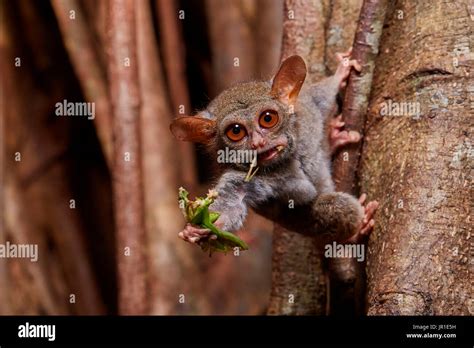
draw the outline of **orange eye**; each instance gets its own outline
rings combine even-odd
[[[238,124],[234,124],[227,128],[226,132],[226,136],[231,140],[235,142],[239,141],[245,137],[247,133],[244,127]]]
[[[260,126],[264,128],[271,128],[275,126],[278,122],[279,121],[279,117],[277,112],[273,110],[266,110],[260,114],[259,121]]]

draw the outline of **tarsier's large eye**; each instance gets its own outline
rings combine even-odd
[[[234,124],[230,126],[229,126],[226,131],[226,136],[231,140],[236,142],[239,141],[245,137],[247,133],[245,127],[239,124]]]
[[[264,128],[271,128],[275,126],[278,122],[279,121],[279,117],[277,112],[273,110],[266,110],[260,114],[259,121],[260,126]]]

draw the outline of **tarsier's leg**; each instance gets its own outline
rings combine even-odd
[[[351,50],[346,51],[348,52],[336,54],[336,57],[339,62],[337,69],[333,75],[324,79],[310,87],[310,93],[313,101],[320,111],[324,119],[326,119],[334,114],[336,105],[336,98],[341,89],[345,87],[351,70],[353,68],[358,71],[362,70],[360,64],[355,60],[350,60]]]
[[[332,192],[334,193],[323,194],[319,196],[313,204],[312,208],[312,212],[316,228],[325,242],[330,242],[335,241],[356,243],[361,241],[365,236],[369,234],[374,225],[373,216],[378,205],[378,203],[374,201],[364,206],[366,196],[363,194],[359,200],[348,194],[340,192]]]

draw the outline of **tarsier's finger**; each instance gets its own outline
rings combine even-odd
[[[344,120],[343,122],[342,119],[342,115],[340,115],[331,120],[330,124],[332,129],[337,129],[342,128],[345,124]]]
[[[356,71],[360,72],[362,70],[362,66],[356,61],[358,60],[350,60],[349,63],[349,65],[353,67]]]
[[[348,142],[354,143],[359,141],[361,138],[361,136],[359,132],[355,131],[349,131],[348,134]]]
[[[336,57],[338,61],[341,61],[345,59],[346,58],[350,57],[352,53],[352,46],[348,51],[344,52],[340,52],[336,53]]]
[[[360,231],[359,233],[362,235],[367,235],[372,230],[375,225],[375,222],[372,218]]]
[[[353,47],[350,47],[347,51],[342,53],[344,57],[349,57],[351,56],[353,51]]]
[[[210,230],[208,229],[201,229],[197,228],[193,230],[193,234],[194,233],[200,236],[206,236],[210,234]]]
[[[196,243],[201,239],[198,237],[191,237],[187,239],[189,240],[188,241],[192,243]]]
[[[210,232],[210,230],[205,228],[196,227],[190,224],[186,225],[185,231],[187,231],[190,233],[200,236],[207,236]]]
[[[359,198],[359,203],[363,205],[367,197],[367,196],[364,192]]]
[[[190,238],[200,238],[203,237],[199,234],[191,231],[187,231],[186,234],[187,237]]]
[[[330,138],[332,150],[333,149],[335,149],[350,143],[355,143],[359,141],[360,139],[360,135],[358,132],[354,131],[340,131],[336,129],[332,129],[334,130],[331,133],[331,140]]]

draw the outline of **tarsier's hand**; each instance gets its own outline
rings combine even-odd
[[[360,224],[360,228],[358,232],[349,238],[349,239],[343,242],[348,243],[360,243],[364,241],[368,237],[372,231],[375,225],[375,221],[373,218],[376,211],[379,205],[378,201],[371,201],[366,204],[365,203],[367,196],[366,194],[362,194],[359,199],[360,204],[364,207],[364,215]]]
[[[345,124],[342,120],[342,114],[329,121],[329,137],[330,151],[332,155],[340,148],[350,143],[356,143],[360,141],[361,137],[360,133],[356,131],[352,131],[342,130]]]
[[[201,239],[205,239],[208,238],[213,239],[217,239],[217,236],[212,234],[210,230],[208,229],[201,228],[200,226],[194,225],[190,223],[187,223],[184,228],[178,235],[180,238],[188,242],[198,244]]]

